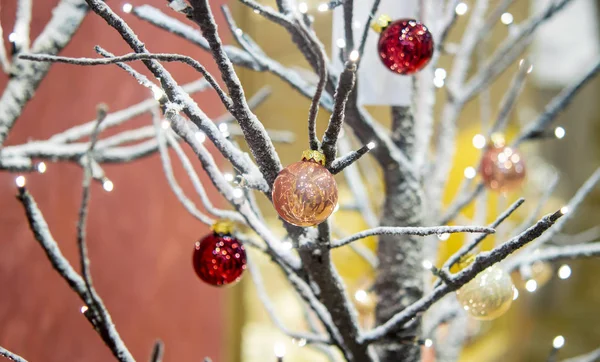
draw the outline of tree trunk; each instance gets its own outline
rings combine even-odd
[[[375,287],[379,300],[376,311],[376,317],[379,324],[384,323],[395,314],[419,299],[423,293],[424,283],[421,263],[423,259],[423,239],[416,236],[405,236],[383,235],[379,238],[378,250],[379,266]],[[424,198],[418,181],[406,179],[397,167],[384,170],[386,188],[385,201],[381,218],[381,225],[388,226],[422,226],[423,222]],[[421,361],[420,347],[412,344],[402,344],[401,339],[408,337],[420,336],[421,323],[418,321],[405,328],[394,332],[386,342],[381,344],[378,349],[378,354],[381,362],[417,362]]]

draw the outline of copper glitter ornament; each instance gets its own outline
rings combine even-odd
[[[324,167],[325,159],[322,153],[308,150],[303,153],[302,161],[294,163],[283,169],[279,174],[274,182],[272,196],[273,204],[280,217],[291,224],[305,227],[317,225],[326,220],[332,213],[338,201],[337,185],[333,175]]]
[[[514,297],[514,287],[510,275],[498,266],[492,265],[480,273],[473,279],[469,282],[461,287],[456,293],[458,299],[465,311],[478,320],[490,320],[495,319],[502,315],[509,309]]]
[[[233,228],[232,222],[226,221],[218,221],[212,227],[213,233],[196,242],[193,255],[193,263],[194,269],[199,278],[208,284],[215,286],[221,286],[237,282],[246,268],[246,255],[244,247],[238,239],[231,235]]]
[[[487,146],[480,165],[480,172],[483,182],[488,189],[502,191],[510,191],[519,187],[524,181],[526,174],[525,164],[523,158],[517,149],[504,145],[503,141],[497,141]]]

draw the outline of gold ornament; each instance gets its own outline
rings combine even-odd
[[[529,278],[535,281],[538,288],[546,284],[553,276],[554,271],[552,267],[549,263],[545,262],[538,261],[531,264],[530,268],[530,273]],[[520,289],[525,287],[526,282],[523,278],[523,276],[518,276],[515,283],[516,287]]]
[[[480,273],[472,280],[460,288],[456,293],[458,299],[464,309],[473,317],[480,320],[492,320],[502,315],[510,308],[514,295],[514,286],[509,274],[500,267],[493,265]]]
[[[371,28],[378,33],[380,33],[387,28],[392,21],[391,16],[385,14],[380,16],[376,19],[376,21],[371,24]]]

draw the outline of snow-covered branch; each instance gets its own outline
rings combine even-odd
[[[446,233],[459,233],[463,232],[472,233],[483,233],[488,234],[496,231],[492,228],[477,226],[447,226],[425,227],[390,227],[382,226],[360,232],[346,238],[332,242],[329,248],[335,248],[343,246],[357,240],[376,235],[415,235],[419,236],[436,235],[440,235]]]

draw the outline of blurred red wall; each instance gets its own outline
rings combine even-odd
[[[194,241],[206,233],[208,228],[188,215],[168,188],[158,157],[155,155],[129,164],[105,166],[105,171],[116,187],[109,194],[97,183],[93,185],[88,231],[88,243],[95,285],[109,309],[122,337],[136,359],[147,361],[155,338],[166,342],[166,361],[200,361],[205,355],[222,362],[226,352],[221,349],[224,326],[223,291],[201,284],[191,268],[191,252]],[[0,345],[32,361],[110,361],[113,357],[79,311],[82,303],[52,268],[28,227],[22,208],[15,198],[14,174],[0,172]],[[58,64],[53,66],[9,136],[7,145],[44,138],[74,125],[94,119],[96,105],[104,101],[113,112],[149,97],[149,92],[116,66],[86,67]],[[63,163],[49,164],[47,173],[27,175],[27,183],[63,252],[78,270],[75,230],[80,199],[82,170],[78,166]],[[116,54],[131,52],[118,34],[99,17],[90,12],[77,34],[61,55],[95,57],[94,45],[99,45]],[[106,1],[124,17],[152,52],[175,52],[193,56],[215,73],[216,68],[210,56],[187,42],[121,12],[122,1]],[[32,37],[40,33],[58,0],[34,1]],[[0,0],[2,25],[5,37],[12,32],[16,0]],[[209,90],[194,97],[211,117],[223,112],[217,97]],[[188,67],[169,63],[168,68],[181,84],[196,79],[200,76]],[[176,165],[176,174],[190,197],[195,196],[184,172]],[[133,4],[149,3],[169,13],[165,0],[137,0]],[[149,124],[150,118],[145,115],[128,127]],[[219,22],[223,23],[218,7],[222,0],[211,1]],[[3,73],[0,77],[0,89],[4,89],[7,79]],[[209,186],[209,193],[216,194]]]

